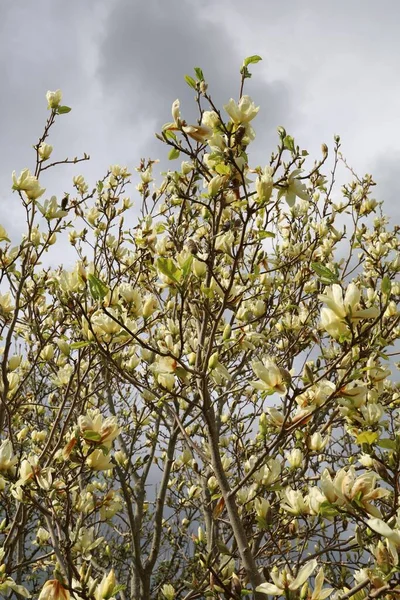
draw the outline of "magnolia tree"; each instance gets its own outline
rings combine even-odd
[[[185,79],[195,93],[199,114],[196,124],[186,122],[178,100],[172,104],[172,119],[157,137],[169,147],[169,160],[185,159],[156,186],[151,172],[155,161],[143,159],[137,170],[141,179],[132,202],[127,195],[128,169],[114,164],[93,189],[82,176],[74,176],[71,191],[63,199],[47,195],[42,183],[44,170],[88,158],[52,162],[48,137],[55,122],[71,109],[62,105],[61,91],[46,93],[50,115],[35,149],[36,167],[13,174],[14,203],[20,201],[27,219],[22,241],[13,246],[3,225],[0,229],[0,589],[2,598],[33,597],[42,600],[122,600],[283,597],[289,600],[396,598],[400,596],[400,478],[399,387],[393,374],[399,332],[399,228],[390,229],[378,202],[371,198],[372,176],[356,177],[338,191],[334,185],[338,166],[343,162],[337,137],[331,155],[323,144],[321,157],[313,163],[282,127],[278,128],[277,147],[266,166],[250,165],[248,152],[259,108],[242,90],[257,55],[243,61],[239,102],[232,99],[220,110],[213,102],[201,69]],[[67,234],[77,261],[72,271],[42,265],[56,262],[57,244]]]

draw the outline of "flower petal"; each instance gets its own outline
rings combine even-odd
[[[305,564],[299,571],[296,577],[289,586],[289,589],[293,591],[301,587],[317,567],[318,563],[316,559],[313,559]]]

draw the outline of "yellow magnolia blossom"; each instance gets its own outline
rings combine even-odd
[[[24,169],[18,178],[14,170],[12,176],[13,183],[12,190],[23,191],[30,201],[38,198],[45,192],[45,189],[40,187],[39,181],[36,176],[32,175],[29,169]]]
[[[322,308],[321,313],[321,325],[333,338],[338,339],[345,336],[350,332],[346,319],[356,323],[363,319],[377,318],[379,311],[376,307],[372,307],[365,309],[359,309],[361,294],[359,289],[356,284],[350,283],[344,295],[340,284],[334,284],[326,289],[326,294],[319,295],[319,299],[324,302],[327,306]]]
[[[271,572],[271,576],[273,583],[265,582],[255,589],[259,592],[275,596],[283,596],[288,597],[289,591],[294,591],[302,587],[303,585],[312,574],[318,565],[316,558],[306,563],[298,572],[297,576],[293,577],[285,568],[280,574],[275,567]]]
[[[43,587],[39,596],[38,600],[70,600],[70,593],[63,585],[59,580],[55,579],[46,582]]]
[[[280,395],[284,395],[287,391],[286,380],[286,376],[282,369],[277,366],[274,360],[268,357],[264,357],[263,362],[257,361],[252,364],[253,371],[260,380],[251,382],[251,385],[256,389],[272,393],[276,392]]]
[[[15,470],[15,466],[18,461],[18,457],[13,454],[13,448],[10,440],[6,439],[1,443],[0,448],[0,472],[10,472],[10,474],[14,474]]]
[[[104,575],[100,583],[97,587],[94,595],[95,595],[96,600],[106,600],[111,597],[112,592],[116,585],[115,573],[113,568],[108,575]]]
[[[53,109],[57,108],[60,104],[62,100],[62,91],[59,89],[55,91],[49,91],[46,93],[46,97],[48,104],[48,109]]]
[[[384,498],[390,495],[390,490],[383,488],[375,488],[378,476],[374,471],[368,471],[356,478],[354,466],[347,469],[343,468],[338,472],[333,480],[326,468],[321,475],[320,483],[322,492],[330,503],[334,503],[341,506],[355,502],[361,504],[365,511],[375,517],[380,518],[381,516],[380,510],[370,502],[373,500]]]
[[[111,461],[109,455],[105,454],[102,449],[97,449],[92,452],[87,456],[86,460],[86,464],[92,469],[98,471],[103,471],[112,469],[114,465]]]
[[[104,420],[101,413],[96,411],[89,411],[88,415],[81,415],[78,419],[78,425],[80,433],[87,443],[94,444],[98,444],[110,448],[113,441],[119,434],[120,431],[116,417],[108,417]]]
[[[231,98],[228,103],[229,104],[224,105],[224,108],[235,124],[248,123],[255,118],[259,111],[259,109],[248,95],[243,95],[237,104],[234,99]]]

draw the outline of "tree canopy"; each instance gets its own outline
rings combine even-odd
[[[43,171],[90,158],[54,160],[48,139],[56,122],[62,128],[70,108],[62,104],[61,90],[47,93],[49,117],[35,147],[35,167],[13,173],[13,202],[21,202],[26,218],[23,239],[12,243],[4,226],[0,228],[0,595],[5,598],[31,597],[43,600],[179,600],[283,597],[287,600],[397,598],[400,593],[400,478],[399,387],[395,375],[399,333],[399,237],[373,196],[374,178],[353,174],[342,187],[335,185],[339,164],[345,165],[338,135],[330,152],[324,143],[315,162],[282,127],[278,128],[276,150],[259,166],[252,164],[251,149],[260,106],[243,92],[253,64],[262,59],[252,55],[242,64],[239,98],[217,108],[200,67],[185,78],[195,97],[199,120],[188,123],[178,100],[172,104],[172,117],[157,136],[167,148],[171,166],[158,184],[153,172],[156,161],[142,159],[137,169],[141,180],[132,197],[128,196],[130,169],[114,164],[94,186],[75,173],[71,191],[63,197],[50,196],[42,186]],[[57,265],[59,242],[67,235],[77,260],[72,271]]]

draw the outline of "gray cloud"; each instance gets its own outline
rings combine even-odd
[[[170,105],[175,98],[180,97],[184,117],[190,121],[195,114],[192,90],[186,86],[182,76],[196,66],[202,66],[210,86],[210,91],[218,107],[238,94],[240,64],[246,55],[256,53],[263,56],[263,62],[253,66],[254,77],[247,82],[246,90],[262,108],[254,123],[257,134],[253,152],[257,163],[266,163],[276,141],[275,126],[284,125],[313,156],[319,153],[320,142],[330,142],[333,133],[341,133],[344,153],[357,172],[371,171],[378,182],[377,197],[386,197],[385,209],[395,215],[398,142],[400,89],[397,76],[400,45],[397,28],[400,5],[393,0],[378,4],[373,0],[338,1],[334,4],[316,2],[282,4],[271,0],[249,0],[245,7],[237,0],[148,0],[96,0],[60,2],[41,0],[35,3],[0,3],[0,77],[3,84],[0,102],[0,207],[1,223],[16,232],[22,231],[21,216],[11,192],[11,170],[32,166],[34,157],[31,145],[35,143],[47,116],[45,90],[60,87],[73,112],[60,119],[49,140],[55,147],[54,158],[63,158],[89,152],[93,158],[89,164],[59,168],[43,177],[47,196],[69,190],[73,174],[84,173],[91,182],[102,176],[109,163],[127,164],[132,170],[141,156],[164,157],[167,151],[154,137],[154,132],[170,119]]]
[[[193,90],[187,87],[183,78],[185,74],[192,74],[194,66],[202,66],[214,102],[219,106],[238,95],[240,78],[239,71],[243,59],[236,47],[236,32],[229,33],[209,20],[203,4],[188,0],[178,0],[146,2],[131,2],[127,0],[120,0],[114,4],[102,44],[99,63],[99,75],[105,95],[112,97],[116,108],[115,121],[138,124],[146,121],[158,130],[170,118],[170,107],[176,96],[180,98],[183,117],[189,120],[194,118]],[[295,112],[290,100],[289,88],[282,82],[266,83],[260,78],[255,77],[248,81],[246,91],[263,105],[255,126],[264,140],[274,139],[276,126],[285,120],[294,119]],[[159,146],[147,141],[146,150],[160,150]]]
[[[400,225],[400,195],[399,176],[400,152],[388,155],[380,156],[372,166],[371,171],[377,184],[375,190],[374,197],[379,201],[384,201],[384,213],[390,214],[392,227],[394,224]]]

